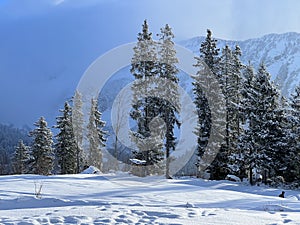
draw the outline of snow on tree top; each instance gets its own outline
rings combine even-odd
[[[138,165],[142,165],[146,164],[146,161],[144,160],[134,159],[130,159],[130,161],[134,164]]]

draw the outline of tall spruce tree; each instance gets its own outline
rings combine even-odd
[[[293,149],[291,145],[292,143],[290,139],[288,120],[285,109],[285,99],[281,98],[280,97],[277,87],[275,87],[275,91],[276,95],[275,96],[276,100],[275,107],[273,111],[273,116],[271,113],[272,118],[269,118],[269,122],[268,126],[270,130],[269,138],[271,155],[268,157],[272,158],[271,164],[271,168],[268,175],[265,172],[265,176],[269,175],[270,177],[274,178],[281,175],[284,179],[289,178],[292,171],[288,170],[291,169],[290,164],[293,161],[291,160]]]
[[[133,98],[132,105],[131,118],[137,122],[137,131],[132,133],[132,138],[139,150],[133,152],[134,157],[140,160],[146,160],[145,166],[155,165],[163,159],[162,155],[161,143],[160,145],[161,140],[151,138],[150,123],[155,116],[154,109],[158,99],[151,95],[153,88],[151,84],[155,84],[155,78],[158,73],[157,53],[156,50],[157,46],[152,37],[152,33],[149,32],[146,19],[142,27],[142,32],[138,34],[137,43],[133,50],[135,51],[132,59],[130,72],[135,76],[135,80],[132,86]],[[147,143],[150,141],[154,141],[156,143]],[[150,171],[146,171],[145,174],[152,172]]]
[[[101,120],[101,115],[102,115],[98,108],[98,102],[96,99],[92,99],[88,126],[87,125],[88,135],[89,146],[88,153],[88,159],[87,159],[89,166],[94,166],[101,170],[102,168],[102,148],[106,146],[105,141],[106,143],[106,139],[105,137],[106,133],[103,129],[104,125],[105,127],[105,122]]]
[[[45,117],[42,117],[34,124],[37,127],[28,134],[32,137],[33,137],[33,143],[31,148],[31,152],[33,159],[33,160],[30,171],[36,174],[45,175],[50,175],[52,171],[53,167],[54,154],[53,147],[52,148],[53,142],[52,138],[53,136],[51,130],[47,127],[47,123],[44,118]]]
[[[271,126],[273,121],[272,120],[275,116],[274,111],[278,105],[277,98],[278,98],[278,94],[274,88],[270,81],[270,75],[267,71],[265,66],[263,63],[259,66],[255,81],[255,96],[256,102],[255,106],[254,115],[251,122],[251,127],[256,146],[255,144],[255,168],[262,173],[266,170],[270,171],[272,168],[272,160],[271,155],[273,150],[271,146],[274,136],[273,138]]]
[[[65,108],[59,111],[63,114],[61,116],[57,117],[57,124],[55,128],[59,129],[59,133],[56,136],[57,143],[55,145],[55,150],[61,175],[62,174],[73,174],[77,172],[77,159],[76,155],[77,151],[77,143],[74,135],[72,123],[72,111],[70,106],[68,102],[65,102],[64,107]]]
[[[200,53],[200,57],[208,67],[212,73],[212,74],[217,75],[219,75],[219,64],[220,60],[219,53],[220,49],[218,48],[217,47],[217,40],[212,37],[212,31],[208,29],[207,31],[207,35],[205,40],[202,44],[201,42]]]
[[[293,181],[300,181],[300,127],[300,86],[296,86],[294,93],[292,93],[289,103],[288,109],[289,109],[287,113],[288,115],[289,135],[290,145],[289,149],[289,153],[287,156],[288,159],[286,160],[288,165],[286,171],[288,172],[285,176],[286,181],[292,182]]]
[[[294,126],[296,121],[293,115],[293,110],[291,106],[292,98],[293,100],[293,94],[289,102],[285,97],[281,97],[278,111],[283,113],[283,119],[281,123],[284,130],[284,135],[286,146],[286,151],[281,161],[282,165],[278,167],[279,171],[279,175],[283,175],[285,182],[294,182],[300,180],[300,153],[299,136],[294,132]]]
[[[214,87],[218,86],[221,82],[219,75],[219,65],[220,59],[219,54],[219,50],[217,47],[217,40],[212,37],[212,32],[209,30],[207,30],[207,35],[205,41],[201,43],[200,52],[200,57],[195,57],[196,63],[194,66],[198,68],[198,71],[195,77],[195,81],[193,83],[193,90],[195,97],[194,103],[195,103],[197,109],[198,119],[198,126],[195,133],[198,137],[197,153],[198,159],[197,166],[199,171],[200,171],[199,175],[205,171],[201,171],[208,166],[203,162],[202,158],[205,151],[207,152],[207,155],[213,156],[216,149],[208,149],[207,147],[210,136],[211,130],[212,120],[212,113],[218,109],[213,105],[209,105],[206,95],[218,95]],[[214,179],[219,176],[216,168],[218,167],[216,163],[210,165],[211,178]],[[202,87],[207,87],[208,92],[206,94]],[[212,99],[218,99],[213,97],[212,97]],[[204,75],[205,79],[202,79]]]
[[[84,157],[83,152],[83,148],[82,146],[83,142],[84,122],[82,108],[83,105],[82,100],[82,96],[80,92],[76,90],[75,94],[73,98],[72,116],[72,120],[73,130],[75,138],[77,144],[76,151],[76,162],[77,166],[76,173],[80,173],[83,168],[83,159]]]
[[[253,170],[255,157],[254,156],[255,146],[255,142],[253,136],[253,131],[250,126],[251,119],[254,114],[255,110],[256,99],[255,86],[255,73],[253,68],[250,62],[245,68],[243,74],[243,78],[241,82],[241,89],[240,94],[241,92],[240,113],[241,122],[244,128],[242,134],[241,132],[238,148],[244,160],[241,160],[239,166],[243,171],[247,169],[250,173],[250,183],[252,184],[254,183],[253,178]]]
[[[252,92],[248,93],[252,100],[247,103],[252,103],[251,109],[247,112],[248,118],[246,118],[247,124],[246,123],[247,128],[245,132],[244,143],[249,142],[246,146],[247,156],[245,159],[246,165],[250,172],[250,181],[253,185],[252,176],[253,169],[261,173],[264,174],[264,179],[275,176],[278,172],[277,167],[283,165],[277,160],[284,155],[287,144],[284,128],[282,111],[279,110],[279,94],[277,88],[270,82],[270,75],[267,71],[264,64],[261,64],[256,75],[254,80]]]
[[[243,77],[242,76],[244,71],[246,67],[241,61],[242,52],[239,46],[237,44],[233,52],[233,62],[235,75],[233,76],[235,87],[234,104],[237,104],[235,105],[236,113],[236,130],[238,138],[243,131],[243,129],[241,125],[241,118],[242,116],[241,109],[240,105],[242,100],[242,96],[241,92],[242,88],[242,81]]]
[[[17,147],[16,148],[15,153],[13,159],[13,163],[14,173],[19,174],[23,174],[27,172],[28,172],[28,164],[30,159],[29,148],[29,147],[24,144],[23,141],[24,140],[20,140]]]
[[[234,98],[236,95],[235,90],[234,76],[235,74],[233,62],[233,55],[231,50],[227,44],[222,51],[222,54],[220,58],[220,73],[219,73],[221,84],[222,90],[225,97],[226,115],[226,123],[224,143],[222,145],[220,151],[217,156],[213,164],[215,168],[215,173],[212,173],[215,179],[224,179],[226,175],[230,172],[229,163],[229,158],[231,154],[234,150],[236,142],[236,139],[234,131],[234,123],[236,119],[235,106]]]
[[[159,106],[158,114],[153,116],[160,116],[164,121],[166,126],[165,139],[165,145],[166,167],[166,178],[170,178],[170,173],[169,169],[170,163],[170,151],[175,150],[176,142],[176,138],[174,134],[175,123],[179,128],[180,123],[176,115],[178,115],[180,108],[180,98],[178,88],[178,82],[179,80],[177,76],[179,69],[175,66],[178,62],[176,55],[175,45],[173,41],[174,35],[170,26],[167,23],[164,28],[161,28],[161,33],[157,35],[160,37],[159,42],[159,49],[158,53],[159,57],[158,63],[159,77],[158,82],[160,82],[161,90],[159,90],[161,97],[160,99],[157,99],[156,106]]]
[[[240,99],[240,90],[241,70],[243,66],[239,58],[241,55],[240,49],[237,45],[233,52],[226,44],[222,52],[220,63],[220,78],[223,92],[225,97],[226,113],[226,131],[224,141],[220,153],[223,157],[220,157],[219,164],[229,173],[242,177],[244,176],[244,172],[239,163],[243,160],[242,156],[238,150],[238,144],[240,132],[240,115],[239,111]]]

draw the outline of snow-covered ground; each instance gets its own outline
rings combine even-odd
[[[244,184],[227,181],[209,181],[189,178],[168,180],[158,177],[138,178],[125,173],[116,174],[91,174],[46,176],[28,175],[0,176],[0,224],[17,224],[21,225],[30,224],[164,224],[177,224],[214,225],[223,224],[246,225],[251,224],[255,225],[266,224],[270,225],[281,224],[295,225],[300,223],[300,192],[287,190],[285,199],[277,197],[283,190],[264,187],[252,187]],[[41,185],[41,196],[36,197],[34,193],[39,191]]]

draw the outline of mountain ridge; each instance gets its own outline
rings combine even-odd
[[[271,75],[271,79],[276,83],[284,96],[289,97],[294,90],[296,86],[300,84],[300,33],[294,32],[289,32],[285,33],[279,34],[274,33],[265,35],[259,38],[253,38],[241,41],[235,40],[227,40],[216,38],[218,40],[217,45],[221,52],[223,47],[227,45],[232,48],[236,45],[240,46],[242,52],[241,61],[246,65],[249,61],[256,69],[262,61],[266,64],[267,68]],[[199,55],[199,49],[201,44],[206,38],[202,36],[198,36],[178,43],[187,48],[197,55]]]

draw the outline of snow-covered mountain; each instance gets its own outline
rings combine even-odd
[[[235,41],[218,39],[218,46],[221,50],[226,45],[234,48],[235,44],[240,46],[243,54],[241,59],[243,63],[248,64],[250,61],[256,69],[260,63],[264,62],[271,74],[272,78],[281,90],[283,95],[287,97],[292,93],[296,85],[300,85],[300,33],[292,33],[276,34],[269,34],[260,38],[250,39],[243,41]],[[196,54],[199,54],[199,50],[200,44],[204,41],[205,37],[197,37],[180,42],[180,44],[191,50]]]

